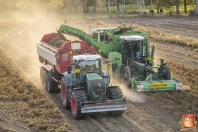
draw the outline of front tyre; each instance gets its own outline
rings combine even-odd
[[[159,69],[159,72],[163,79],[166,80],[171,80],[171,75],[169,67],[166,65],[161,65]]]
[[[81,102],[83,102],[87,101],[87,97],[85,91],[83,90],[75,90],[77,91],[73,91],[71,97],[71,108],[72,116],[76,119],[82,119],[86,118],[87,114],[81,113]]]
[[[109,90],[108,91],[110,100],[123,99],[123,95],[121,89],[118,87],[114,88],[109,88]],[[122,116],[122,115],[124,111],[118,110],[120,111],[110,111],[107,113],[111,116]]]
[[[125,84],[126,86],[130,88],[131,86],[131,80],[130,82],[131,78],[131,74],[130,70],[128,66],[123,66],[125,67],[122,67],[120,75],[121,82]]]

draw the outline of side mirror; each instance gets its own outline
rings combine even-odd
[[[112,71],[116,71],[117,67],[117,63],[112,63]]]
[[[154,58],[154,54],[155,50],[154,44],[151,48],[151,58]]]

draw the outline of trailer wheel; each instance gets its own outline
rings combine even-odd
[[[121,82],[127,85],[127,87],[129,87],[130,89],[131,85],[131,80],[130,82],[131,78],[131,74],[130,70],[128,66],[123,66],[125,67],[122,67],[120,75]]]
[[[55,93],[59,91],[58,87],[58,83],[56,82],[52,79],[53,74],[54,73],[50,70],[47,75],[47,80],[46,78],[47,81],[46,82],[47,86],[46,87],[48,92],[51,93]]]
[[[61,84],[61,96],[63,107],[66,109],[70,109],[71,108],[68,98],[68,87],[67,89],[62,79]]]
[[[77,91],[73,91],[71,97],[71,108],[72,116],[76,119],[82,119],[86,118],[87,114],[83,113],[81,113],[81,102],[83,102],[87,101],[87,97],[85,91],[83,90],[75,90]]]
[[[118,87],[114,88],[109,88],[108,93],[109,91],[109,96],[110,100],[121,99],[123,99],[123,95],[121,89]],[[110,111],[107,113],[111,116],[122,116],[122,115],[124,111]]]
[[[169,67],[166,65],[161,65],[159,69],[159,73],[160,73],[164,80],[171,80],[171,75]]]

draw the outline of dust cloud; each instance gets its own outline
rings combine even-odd
[[[133,102],[137,102],[142,103],[146,102],[147,98],[146,100],[146,97],[144,93],[138,93],[131,90],[133,89],[128,88],[123,84],[121,84],[120,87],[122,91],[124,96],[126,96],[127,101]]]
[[[36,50],[36,44],[40,41],[43,36],[44,35],[49,33],[56,32],[56,28],[65,21],[64,20],[64,19],[58,17],[58,15],[55,19],[52,12],[48,13],[42,10],[37,7],[38,10],[33,11],[20,9],[13,5],[9,5],[9,2],[4,2],[0,3],[0,7],[4,6],[8,8],[3,8],[3,15],[0,14],[1,15],[0,20],[0,24],[1,32],[0,39],[1,41],[0,48],[2,51],[6,51],[5,53],[19,69],[21,71],[20,73],[23,79],[27,80],[29,82],[33,83],[38,88],[42,88],[40,84],[39,77],[40,66],[37,53]],[[16,5],[16,2],[12,3]]]

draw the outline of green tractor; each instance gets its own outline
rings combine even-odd
[[[99,112],[108,112],[109,115],[116,116],[121,116],[123,113],[127,108],[126,104],[126,100],[123,96],[121,89],[117,86],[110,86],[110,77],[108,72],[102,70],[101,65],[102,63],[99,55],[75,55],[77,56],[73,56],[73,67],[69,66],[68,67],[68,72],[64,72],[61,82],[61,94],[63,106],[67,109],[71,109],[73,117],[77,119],[84,118],[86,117],[88,113]]]
[[[61,25],[59,32],[76,36],[87,42],[97,50],[103,57],[107,58],[109,62],[112,63],[108,65],[113,67],[113,71],[112,75],[115,76],[117,75],[121,81],[129,87],[138,92],[147,91],[157,91],[178,90],[182,90],[182,83],[177,79],[171,77],[171,73],[169,67],[165,64],[163,59],[159,59],[160,63],[156,66],[154,66],[154,46],[150,46],[149,39],[149,35],[146,33],[133,30],[131,27],[102,28],[95,28],[90,30],[91,34],[89,35],[83,31],[75,28],[64,25]],[[109,69],[112,67],[108,67]]]

